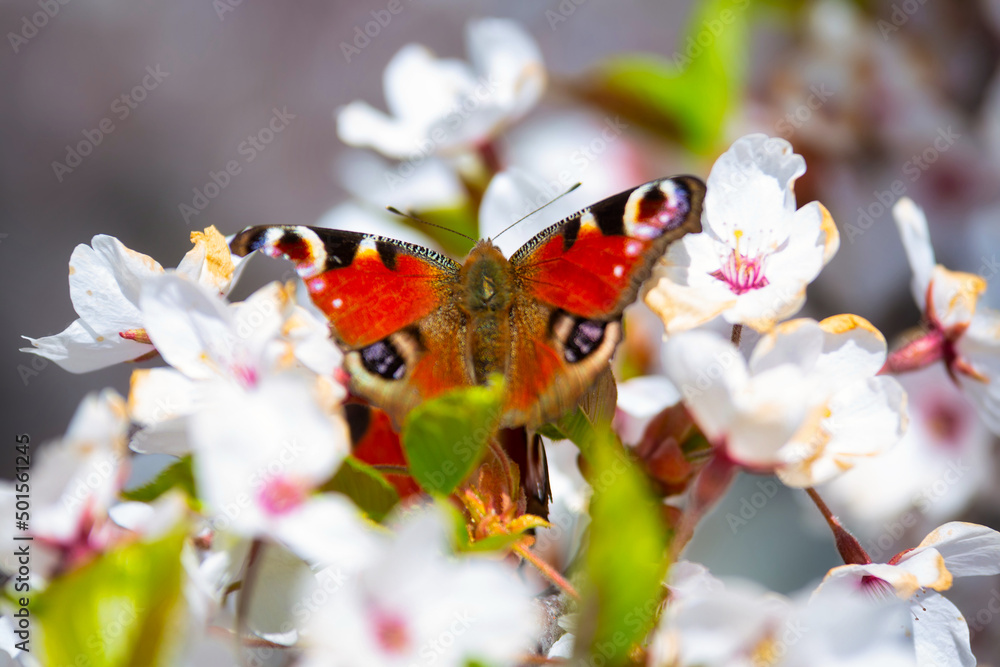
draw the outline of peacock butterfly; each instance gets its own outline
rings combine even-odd
[[[231,251],[242,257],[255,250],[293,261],[315,304],[327,315],[335,338],[343,349],[352,392],[384,410],[398,427],[411,408],[452,388],[484,383],[493,372],[505,376],[505,394],[500,426],[535,428],[571,410],[607,365],[621,337],[622,310],[636,299],[639,288],[670,243],[688,233],[699,232],[705,185],[695,177],[684,176],[653,181],[598,202],[537,234],[508,260],[489,239],[479,241],[462,264],[421,246],[368,234],[300,226],[259,226],[246,229],[231,241]]]

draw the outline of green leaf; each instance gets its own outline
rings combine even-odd
[[[696,9],[673,54],[669,57],[656,54],[631,54],[612,58],[599,67],[583,93],[589,99],[648,127],[676,138],[688,149],[698,154],[712,154],[720,148],[728,120],[737,110],[742,99],[746,65],[749,19],[751,0],[706,0],[695,5]]]
[[[145,484],[135,488],[122,491],[121,496],[128,501],[152,502],[173,488],[177,487],[184,491],[189,498],[195,499],[197,496],[192,467],[192,459],[191,455],[186,455],[165,468],[151,480]]]
[[[172,650],[177,647],[177,632],[181,630],[183,608],[181,551],[184,539],[184,532],[176,532],[155,541],[134,543],[101,555],[95,560],[54,580],[47,589],[32,600],[33,610],[42,632],[43,663],[53,665],[87,665],[91,667],[150,667],[169,664]]]
[[[634,643],[642,641],[652,627],[662,596],[662,583],[667,567],[667,534],[661,518],[660,506],[644,474],[629,458],[611,431],[601,427],[589,441],[590,480],[594,489],[591,505],[591,523],[589,541],[585,559],[587,577],[582,618],[590,620],[582,624],[578,651],[587,651],[595,659],[600,655],[606,665],[628,664],[628,651]]]
[[[450,391],[435,399],[423,403],[409,413],[402,429],[401,440],[411,474],[422,488],[433,493],[448,495],[468,476],[478,463],[489,441],[497,430],[502,407],[503,393],[502,380],[496,379],[488,386],[477,386]]]
[[[321,491],[344,493],[374,521],[381,522],[399,500],[398,492],[375,468],[353,457],[348,457],[342,464],[333,478],[321,487]]]

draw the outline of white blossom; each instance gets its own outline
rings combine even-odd
[[[697,330],[670,338],[666,347],[667,371],[705,435],[734,462],[760,472],[774,472],[789,486],[807,487],[831,479],[857,463],[895,446],[907,428],[906,396],[896,379],[876,376],[886,357],[886,341],[870,323],[854,315],[840,315],[818,322],[807,319],[787,321],[759,341],[748,364],[732,344],[715,334]]]
[[[166,273],[161,265],[150,257],[127,248],[115,236],[99,235],[93,238],[90,246],[79,244],[72,253],[69,266],[70,297],[79,318],[60,334],[36,339],[25,337],[34,347],[20,350],[48,358],[72,373],[83,373],[126,361],[139,359],[156,352],[145,333],[139,303],[142,287],[149,279]],[[240,274],[241,259],[230,254],[226,241],[213,226],[202,232],[191,232],[193,247],[171,273],[183,276],[221,294],[228,293]]]
[[[805,172],[805,162],[785,140],[754,133],[738,140],[715,162],[708,179],[700,234],[689,234],[669,248],[661,266],[658,280],[646,296],[646,303],[662,317],[669,334],[691,329],[721,316],[730,324],[745,324],[763,332],[800,310],[805,300],[805,290],[839,248],[839,235],[829,212],[817,201],[796,210],[793,182]]]

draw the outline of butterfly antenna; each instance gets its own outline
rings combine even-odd
[[[412,214],[413,213],[404,212],[392,206],[385,207],[388,211],[401,217],[409,219],[419,223],[444,230],[461,236],[475,243],[476,240],[465,234],[456,230],[434,223],[424,220]]]
[[[513,227],[546,207],[579,188],[583,183],[577,182],[565,191],[546,203],[517,220],[493,237],[494,240]]]

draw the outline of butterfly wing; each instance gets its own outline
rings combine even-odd
[[[298,226],[266,226],[249,228],[236,236],[229,246],[235,254],[243,256],[255,250],[293,261],[316,306],[327,316],[334,335],[345,351],[345,367],[351,376],[351,391],[384,409],[397,425],[413,406],[444,391],[472,383],[464,350],[464,318],[454,305],[460,266],[450,259],[420,246],[356,232]],[[453,331],[455,336],[434,335],[441,331]]]
[[[636,299],[639,289],[669,245],[686,234],[701,231],[700,218],[705,185],[695,177],[678,177],[651,182],[604,200],[544,230],[514,254],[511,260],[520,289],[512,313],[517,343],[512,345],[507,378],[510,387],[505,422],[536,424],[555,419],[573,407],[606,366],[621,338],[620,320],[624,309]]]

